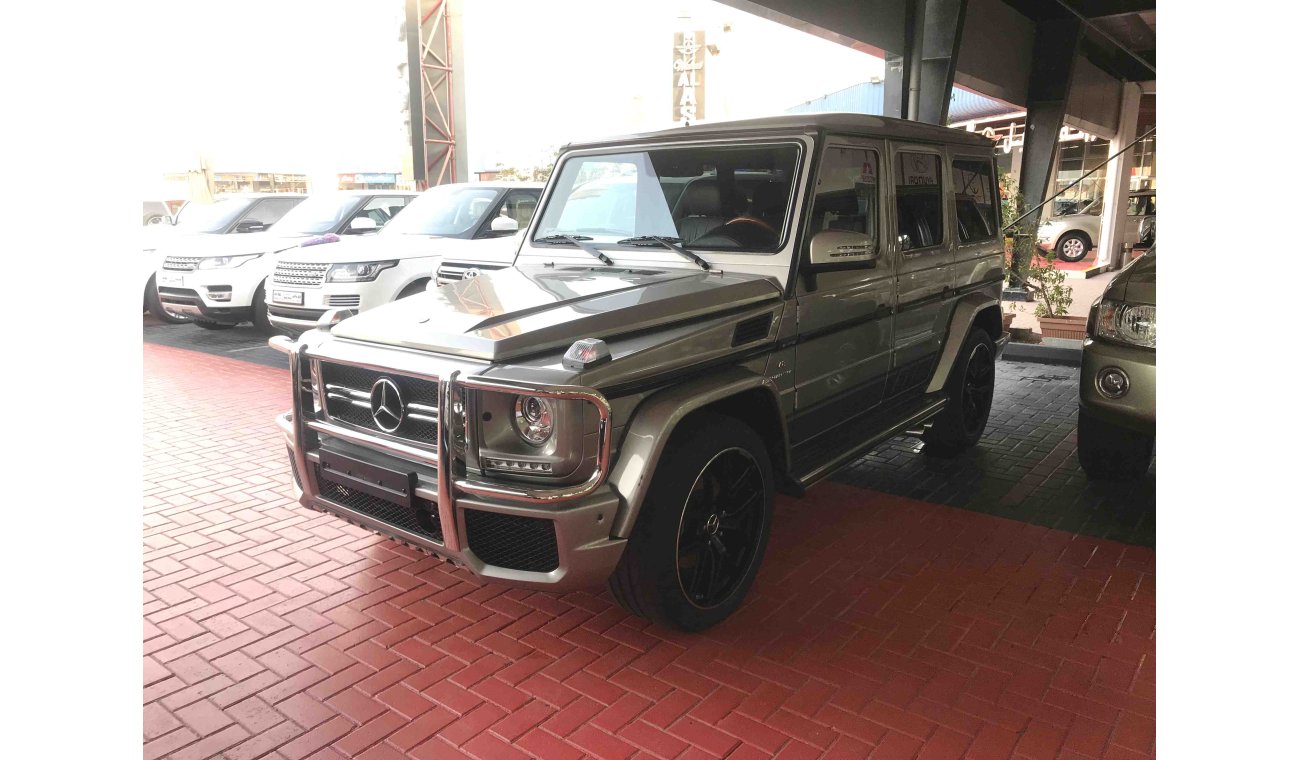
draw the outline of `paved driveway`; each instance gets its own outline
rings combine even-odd
[[[203,333],[193,326],[145,327],[144,736],[146,757],[571,757],[1128,758],[1154,755],[1154,550],[1141,545],[1154,539],[1153,477],[1133,488],[1097,491],[1080,482],[1072,459],[1071,370],[1037,365],[1003,365],[991,434],[972,455],[938,464],[916,454],[917,441],[899,438],[798,500],[779,498],[771,547],[750,599],[738,616],[702,635],[679,635],[625,615],[601,590],[558,596],[481,584],[465,572],[332,518],[302,509],[291,499],[284,449],[270,418],[287,403],[287,377],[249,330]],[[205,346],[205,353],[158,344]]]

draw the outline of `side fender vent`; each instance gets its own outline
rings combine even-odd
[[[731,346],[735,347],[756,341],[766,337],[770,330],[773,314],[769,313],[747,319],[736,325]]]

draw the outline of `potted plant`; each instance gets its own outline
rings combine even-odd
[[[1044,251],[1031,259],[1026,275],[1026,281],[1035,293],[1038,301],[1034,310],[1044,337],[1082,340],[1086,334],[1086,317],[1068,315],[1067,311],[1073,300],[1071,287],[1065,284],[1065,273],[1056,268],[1054,251]]]

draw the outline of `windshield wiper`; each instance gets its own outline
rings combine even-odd
[[[712,267],[706,260],[693,252],[679,245],[682,241],[681,238],[665,236],[644,235],[619,240],[617,244],[626,245],[644,245],[651,242],[659,244],[687,258],[697,264],[705,271],[710,271]]]
[[[601,261],[608,266],[614,266],[614,262],[606,255],[594,247],[584,242],[594,239],[589,236],[577,235],[555,234],[537,238],[532,242],[553,245],[565,244],[578,247]]]

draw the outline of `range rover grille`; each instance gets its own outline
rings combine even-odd
[[[321,497],[384,523],[433,541],[443,543],[443,531],[435,503],[415,497],[413,510],[390,501],[354,490],[329,479],[318,465],[314,465],[316,478],[320,488]]]
[[[466,271],[475,270],[482,272],[494,271],[505,269],[507,266],[491,264],[476,264],[461,262],[441,262],[437,268],[436,277],[436,282],[439,286],[465,279]]]
[[[172,271],[194,271],[197,267],[200,257],[167,256],[164,261],[162,269]]]
[[[438,428],[438,385],[436,381],[367,369],[350,365],[321,361],[320,366],[321,381],[324,385],[326,411],[333,420],[368,430],[410,440],[425,447],[436,448]],[[405,410],[404,417],[397,429],[391,432],[383,430],[376,424],[371,408],[371,392],[379,378],[387,378],[397,387]]]
[[[273,278],[274,284],[315,287],[321,284],[330,265],[326,264],[291,262],[282,261],[277,263]]]

